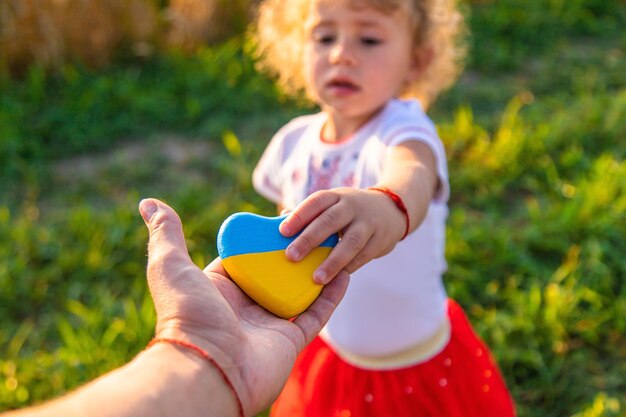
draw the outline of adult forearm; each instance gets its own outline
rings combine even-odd
[[[128,417],[141,415],[158,416],[238,416],[238,409],[234,396],[215,367],[192,352],[167,344],[157,344],[140,354],[128,364],[109,373],[65,396],[40,406],[7,414],[6,417],[70,416],[107,416]]]

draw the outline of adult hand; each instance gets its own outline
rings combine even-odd
[[[202,271],[193,263],[188,254],[180,220],[175,211],[164,203],[154,199],[146,199],[141,202],[139,208],[150,233],[148,252],[148,282],[157,313],[156,337],[174,338],[191,342],[206,350],[226,373],[240,396],[247,416],[256,413],[266,408],[279,393],[287,378],[298,353],[322,328],[345,293],[349,279],[347,273],[342,273],[325,287],[318,299],[303,313],[291,321],[278,318],[258,305],[248,297],[231,281],[218,258]]]

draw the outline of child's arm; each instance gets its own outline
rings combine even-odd
[[[381,191],[346,188],[336,189],[316,192],[301,203],[280,226],[281,233],[286,236],[291,236],[302,230],[301,234],[287,249],[287,257],[294,262],[300,260],[332,234],[338,232],[342,233],[342,239],[314,274],[314,280],[321,284],[326,284],[342,270],[352,273],[369,261],[384,255],[391,251],[406,232],[406,217],[389,196]],[[417,141],[409,141],[391,148],[386,160],[385,169],[377,187],[386,187],[396,193],[404,202],[410,219],[409,232],[417,228],[422,222],[438,185],[435,157],[428,145]]]

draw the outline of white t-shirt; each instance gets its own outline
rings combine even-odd
[[[394,99],[377,115],[346,140],[336,144],[326,143],[321,140],[321,130],[328,117],[323,113],[298,117],[279,130],[269,144],[253,173],[253,184],[258,193],[288,209],[293,209],[310,194],[318,190],[345,187],[365,188],[375,185],[382,174],[388,149],[409,140],[421,141],[429,146],[435,158],[440,185],[422,224],[384,257],[373,260],[351,275],[351,282],[344,298],[337,308],[321,335],[330,345],[355,355],[376,356],[392,354],[426,340],[438,330],[446,319],[446,294],[441,278],[447,267],[445,259],[445,223],[448,212],[449,185],[445,149],[436,132],[435,126],[422,109],[418,101]]]

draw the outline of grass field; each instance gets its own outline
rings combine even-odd
[[[448,151],[452,191],[447,237],[448,272],[445,279],[448,291],[466,310],[476,329],[493,349],[517,403],[520,417],[609,417],[626,415],[626,113],[626,6],[623,1],[502,0],[465,3],[473,32],[471,58],[461,81],[430,110]],[[290,117],[311,110],[283,99],[267,79],[255,71],[243,40],[235,38],[223,44],[202,49],[192,56],[164,53],[147,59],[125,58],[95,72],[72,64],[51,75],[34,66],[19,80],[0,77],[0,411],[37,403],[61,394],[132,358],[151,339],[155,316],[145,283],[145,252],[147,233],[136,208],[140,198],[152,196],[168,202],[181,214],[192,259],[202,267],[216,255],[215,236],[221,221],[236,210],[273,214],[273,207],[254,193],[250,181],[251,171],[270,135]]]

